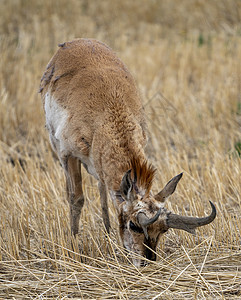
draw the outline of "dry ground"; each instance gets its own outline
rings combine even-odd
[[[56,1],[0,0],[0,299],[64,299],[68,298],[85,299],[241,299],[241,81],[241,2],[237,0],[187,1],[148,1],[142,0],[124,1],[88,1],[62,0]],[[112,205],[111,212],[112,234],[107,238],[103,230],[96,181],[83,173],[86,203],[81,216],[81,233],[75,243],[76,250],[72,252],[63,170],[51,151],[44,125],[44,116],[38,90],[38,85],[46,64],[57,48],[57,44],[76,37],[92,37],[102,40],[114,48],[132,72],[141,90],[150,132],[150,142],[147,149],[148,154],[158,170],[154,188],[156,192],[169,179],[183,170],[184,176],[175,193],[166,204],[169,209],[182,214],[201,216],[210,213],[209,198],[216,204],[218,216],[212,224],[199,229],[196,236],[173,229],[164,236],[157,251],[158,260],[141,269],[136,269],[124,254],[117,230],[118,226]]]

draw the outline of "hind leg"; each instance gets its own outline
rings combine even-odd
[[[64,159],[63,166],[65,170],[66,180],[66,187],[69,205],[70,207],[70,219],[71,231],[74,236],[78,233],[79,227],[80,214],[84,203],[84,197],[82,187],[81,164],[80,160],[74,157],[70,156],[69,156]]]

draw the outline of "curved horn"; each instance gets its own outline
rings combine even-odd
[[[146,238],[148,239],[147,226],[152,224],[159,218],[162,208],[160,208],[157,212],[155,216],[150,219],[148,219],[146,215],[142,212],[138,213],[137,218],[139,224],[140,224],[142,228]]]
[[[172,228],[181,229],[194,234],[195,232],[195,228],[206,225],[210,223],[215,219],[216,215],[216,209],[214,205],[211,201],[209,201],[212,208],[212,211],[210,215],[206,217],[197,218],[193,217],[187,217],[174,214],[170,213],[167,218],[167,224],[169,228]]]

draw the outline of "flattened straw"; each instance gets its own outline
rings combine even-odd
[[[151,299],[153,300],[157,299],[159,297],[163,294],[170,289],[170,288],[177,280],[192,264],[191,263],[185,267],[178,275],[165,290],[160,293]]]
[[[208,254],[210,250],[211,244],[213,240],[213,237],[211,237],[210,240],[207,251],[206,252],[202,265],[199,272],[201,274],[204,267],[205,263],[207,259]],[[197,282],[198,282],[199,278],[197,278],[195,286],[196,286]]]
[[[105,262],[108,269],[110,273],[113,273],[109,266],[109,262],[108,264],[107,261],[105,257],[98,247],[98,244],[97,246],[96,242],[91,233],[90,234],[90,235],[92,239],[92,240],[96,246],[97,249],[101,256]],[[123,289],[123,287],[119,281],[117,280],[116,279],[115,275],[114,278],[116,281],[116,282],[120,289]]]
[[[36,300],[38,297],[38,299],[40,298],[45,294],[57,286],[61,283],[65,281],[73,276],[74,276],[75,272],[74,272],[67,277],[59,281],[52,286],[50,287],[45,291],[36,297]]]
[[[213,288],[211,289],[215,290],[216,293],[219,294],[220,297],[222,295],[213,287],[209,284],[197,269],[195,265],[193,263],[189,255],[183,245],[182,244],[182,248],[189,260],[196,271],[198,275],[199,275],[203,282],[206,286],[209,292],[213,294],[213,296],[215,296],[210,288]]]
[[[114,250],[112,241],[109,235],[107,235],[107,238],[109,243],[111,247],[112,252],[114,256],[115,260],[117,263],[118,269],[120,270],[122,278],[124,282],[125,286],[127,286],[127,283],[125,277],[123,273],[122,266],[120,264],[115,252],[115,250]],[[123,292],[125,290],[123,286],[122,289]]]
[[[3,248],[0,246],[1,250],[3,251],[13,259],[13,261],[17,263],[18,264],[30,274],[40,282],[44,284],[46,283],[43,281],[33,273],[27,268],[18,260],[16,259],[9,253]]]

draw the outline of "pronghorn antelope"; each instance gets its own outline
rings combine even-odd
[[[151,191],[152,182],[156,171],[147,161],[144,151],[146,140],[146,124],[141,99],[134,81],[127,68],[111,49],[101,42],[91,39],[78,39],[59,45],[59,49],[50,61],[41,80],[40,89],[46,116],[46,126],[49,132],[50,140],[53,149],[57,154],[65,173],[68,199],[70,207],[70,220],[72,232],[75,236],[78,232],[80,215],[84,202],[84,197],[82,188],[81,165],[98,180],[103,220],[108,233],[110,226],[107,199],[108,192],[113,201],[118,215],[120,235],[126,249],[146,257],[151,260],[156,260],[155,252],[159,237],[170,228],[177,228],[193,233],[196,227],[206,225],[213,221],[216,215],[215,206],[211,203],[212,211],[209,216],[200,218],[180,216],[172,213],[164,208],[164,200],[174,192],[182,174],[176,176],[168,182],[164,188],[154,196]],[[137,266],[143,264],[142,260],[133,258],[133,263]]]

